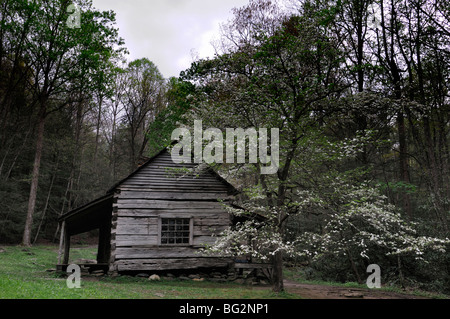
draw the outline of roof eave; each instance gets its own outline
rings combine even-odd
[[[113,199],[113,195],[112,194],[108,194],[104,196],[103,196],[92,201],[84,205],[70,211],[63,215],[58,218],[58,221],[61,222],[75,216],[81,212],[85,211],[95,206],[103,204],[105,202]]]

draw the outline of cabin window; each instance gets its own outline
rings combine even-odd
[[[191,219],[187,218],[161,218],[161,245],[189,245],[191,240]]]

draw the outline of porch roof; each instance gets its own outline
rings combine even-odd
[[[70,235],[74,235],[90,231],[99,228],[106,220],[111,219],[113,199],[113,194],[108,194],[73,210],[65,214],[59,218],[59,222],[65,222],[66,228]]]

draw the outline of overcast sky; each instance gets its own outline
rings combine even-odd
[[[211,42],[219,37],[219,25],[232,17],[231,9],[235,7],[241,7],[247,4],[249,0],[106,0],[93,0],[94,6],[100,10],[113,10],[116,14],[117,25],[121,36],[125,41],[125,45],[130,52],[128,59],[132,60],[146,57],[155,63],[164,77],[178,76],[181,71],[189,68],[194,56],[205,57],[215,54]]]

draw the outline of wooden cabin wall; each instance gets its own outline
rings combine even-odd
[[[181,269],[189,269],[207,267],[226,267],[231,260],[224,258],[205,257],[199,254],[198,249],[214,242],[213,234],[217,235],[230,225],[229,214],[217,200],[229,198],[227,186],[210,173],[205,172],[199,175],[182,176],[185,172],[174,173],[170,168],[192,168],[196,164],[174,164],[170,157],[170,153],[166,152],[159,156],[117,187],[113,207],[112,240],[111,263],[116,271],[135,271]],[[159,218],[192,218],[191,246],[174,246],[160,245],[159,236]]]

